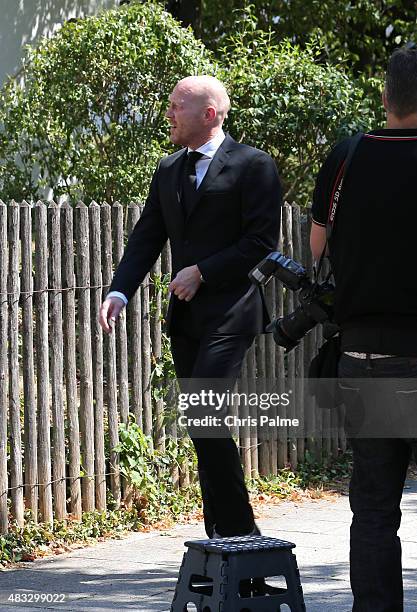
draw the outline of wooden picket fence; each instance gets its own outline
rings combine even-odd
[[[128,423],[130,413],[158,448],[163,448],[166,435],[174,435],[164,427],[163,400],[153,400],[151,392],[151,372],[162,353],[162,297],[150,278],[172,271],[169,250],[165,249],[160,259],[119,320],[115,333],[105,337],[98,323],[99,308],[109,286],[114,269],[122,255],[126,239],[140,216],[141,206],[134,203],[125,208],[118,204],[69,204],[13,202],[6,204],[0,201],[0,430],[0,533],[7,533],[10,517],[23,526],[25,508],[31,509],[33,518],[46,522],[65,519],[69,514],[79,519],[83,511],[106,509],[106,495],[109,490],[117,505],[122,499],[123,486],[115,447],[119,440],[119,423]],[[294,469],[307,452],[317,458],[337,453],[345,445],[337,411],[319,411],[305,391],[302,377],[321,340],[319,329],[314,329],[297,349],[284,357],[283,349],[275,345],[271,335],[259,337],[247,355],[239,384],[241,389],[259,379],[276,379],[295,388],[296,400],[291,412],[304,417],[316,435],[302,438],[288,438],[284,428],[272,433],[269,439],[260,440],[244,427],[232,430],[240,446],[246,476],[273,474],[289,463]],[[312,264],[308,242],[310,218],[298,205],[283,206],[280,250],[304,264],[311,271]],[[272,316],[290,312],[296,307],[296,296],[273,279],[266,287],[267,298]],[[332,437],[319,435],[332,419],[336,432]],[[110,456],[106,458],[105,445],[107,436]],[[188,482],[184,476],[179,485]]]

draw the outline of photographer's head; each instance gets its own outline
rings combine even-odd
[[[392,128],[408,128],[417,127],[417,46],[413,43],[408,43],[407,45],[395,51],[391,56],[388,64],[383,99],[384,106],[387,113],[387,127]]]

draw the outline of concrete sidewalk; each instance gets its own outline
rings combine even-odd
[[[199,524],[178,526],[166,532],[137,533],[120,540],[113,540],[63,555],[26,564],[20,569],[2,571],[0,578],[0,611],[55,610],[85,612],[103,612],[125,610],[145,612],[169,612],[179,566],[184,552],[183,540],[205,538],[203,526]],[[352,604],[349,585],[348,554],[349,525],[351,516],[347,497],[343,496],[333,500],[303,501],[299,503],[285,502],[262,509],[262,517],[258,522],[264,534],[294,542],[308,612],[349,612]],[[408,481],[403,496],[403,521],[400,534],[403,542],[403,560],[405,584],[406,612],[417,612],[417,481]],[[13,603],[8,598],[13,593],[21,596],[33,594],[63,594],[61,603]]]

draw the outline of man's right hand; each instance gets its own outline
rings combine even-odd
[[[114,296],[106,299],[103,303],[100,309],[99,322],[102,328],[105,333],[110,334],[112,331],[114,324],[120,313],[125,305],[122,299]]]

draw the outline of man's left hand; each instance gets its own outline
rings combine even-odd
[[[169,286],[169,291],[177,296],[181,300],[190,301],[195,295],[201,284],[201,274],[197,265],[193,265],[185,268],[178,272],[176,276]]]

